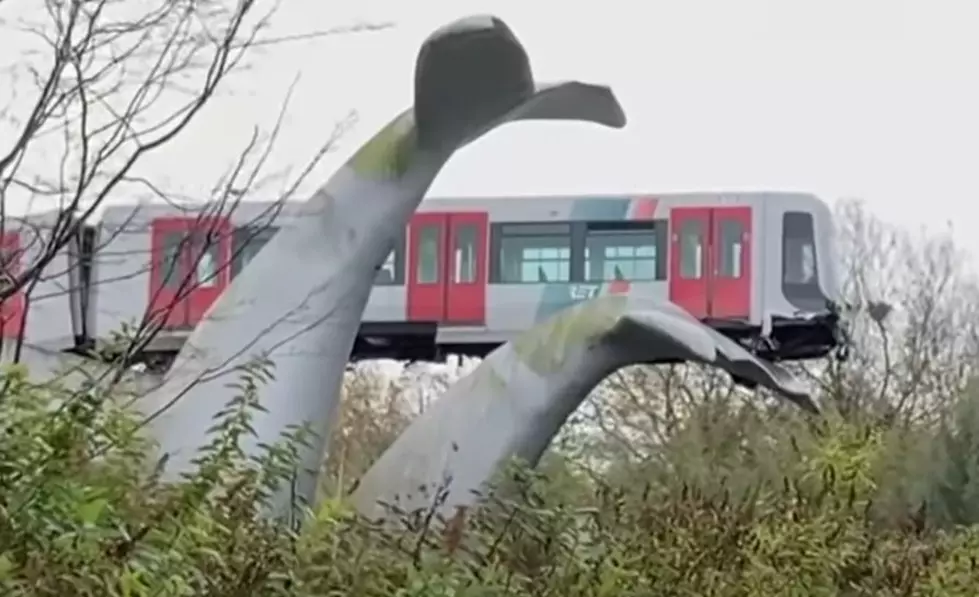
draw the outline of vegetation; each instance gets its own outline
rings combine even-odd
[[[408,370],[392,382],[365,366],[350,373],[343,415],[325,464],[324,498],[304,520],[267,520],[258,515],[270,490],[288,481],[301,429],[268,448],[260,459],[247,459],[237,447],[258,404],[254,396],[266,372],[247,373],[240,394],[216,420],[212,443],[202,448],[197,472],[176,484],[162,484],[155,475],[160,466],[120,402],[96,389],[77,395],[51,384],[34,385],[21,367],[7,368],[0,404],[0,589],[3,595],[195,596],[270,595],[458,596],[467,595],[645,595],[708,596],[880,595],[971,596],[979,576],[979,433],[979,392],[972,383],[971,324],[961,313],[970,304],[906,285],[902,313],[902,324],[854,321],[865,326],[851,363],[807,363],[805,372],[819,385],[826,414],[813,419],[761,396],[737,390],[711,372],[690,367],[638,368],[616,374],[575,417],[536,473],[515,464],[486,496],[484,508],[439,521],[407,516],[403,528],[384,528],[356,516],[344,503],[345,490],[426,401],[420,391],[451,382],[451,375]],[[875,352],[874,330],[888,333],[887,355]],[[927,238],[914,246],[913,256],[930,255]],[[935,340],[951,328],[953,343]],[[846,211],[847,223],[866,214]]]
[[[944,429],[932,438],[936,446],[960,455],[930,477],[932,496],[888,511],[905,480],[924,473],[906,461],[901,477],[891,471],[903,437],[879,426],[849,422],[833,414],[818,423],[784,415],[771,420],[752,408],[735,417],[713,417],[712,435],[743,439],[721,459],[707,445],[694,457],[682,436],[705,424],[702,413],[691,416],[658,465],[649,462],[627,474],[613,468],[600,477],[570,457],[554,452],[539,475],[514,467],[506,494],[487,496],[487,507],[468,518],[390,530],[371,525],[346,510],[341,499],[326,499],[301,529],[292,521],[264,521],[256,515],[272,486],[289,480],[290,441],[271,447],[260,461],[247,461],[236,448],[253,408],[254,385],[244,384],[242,398],[231,404],[215,428],[214,441],[202,450],[198,474],[169,487],[154,480],[154,467],[127,414],[99,396],[74,397],[62,404],[55,389],[30,386],[20,371],[11,371],[3,407],[0,473],[0,587],[5,595],[587,595],[971,595],[979,573],[979,527],[969,527],[971,484],[961,444],[971,436]]]

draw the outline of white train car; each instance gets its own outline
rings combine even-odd
[[[801,193],[761,192],[753,193],[698,193],[653,195],[510,197],[425,200],[386,262],[380,265],[352,358],[436,359],[448,353],[479,356],[568,305],[602,294],[635,293],[673,303],[770,359],[802,359],[826,355],[845,342],[838,314],[839,289],[831,212],[816,196]],[[42,280],[48,299],[32,301],[25,338],[44,347],[64,349],[108,338],[113,331],[153,320],[163,327],[144,352],[167,359],[175,353],[212,303],[273,234],[286,233],[299,212],[295,204],[241,202],[230,206],[203,205],[191,210],[165,204],[109,207],[98,225],[92,226],[51,263],[50,272],[68,271]]]

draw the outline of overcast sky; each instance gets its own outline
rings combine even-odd
[[[577,3],[552,0],[459,0],[324,2],[284,0],[270,36],[303,33],[364,20],[394,22],[392,30],[272,46],[252,58],[253,70],[240,74],[188,133],[145,165],[187,195],[212,186],[216,172],[225,168],[257,123],[268,125],[293,78],[300,77],[273,167],[300,163],[327,136],[336,121],[356,109],[360,122],[321,169],[318,183],[381,123],[410,102],[413,63],[419,42],[431,29],[461,15],[487,11],[505,19],[527,47],[539,80],[574,78],[611,84],[626,108],[630,124],[620,132],[586,125],[520,124],[496,132],[458,154],[434,186],[433,195],[648,192],[713,189],[780,189],[813,191],[832,201],[841,197],[862,197],[883,217],[908,225],[953,223],[963,244],[979,254],[979,236],[969,228],[979,205],[979,95],[979,3],[974,0],[610,0]]]

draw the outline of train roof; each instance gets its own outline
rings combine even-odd
[[[810,192],[769,190],[700,190],[696,191],[652,192],[586,193],[517,194],[495,195],[435,196],[426,197],[423,201],[476,201],[485,200],[489,201],[502,200],[592,200],[598,199],[617,200],[648,197],[662,199],[700,199],[706,197],[718,197],[729,196],[748,197],[761,200],[775,200],[787,197],[807,197],[819,200],[818,196]]]
[[[556,201],[599,200],[619,201],[629,199],[650,198],[673,201],[701,201],[714,198],[730,198],[758,202],[781,201],[789,199],[825,203],[821,198],[811,192],[778,190],[707,190],[703,191],[590,193],[514,194],[486,195],[449,195],[424,197],[422,204],[437,204],[455,203],[471,205],[481,203],[531,201],[552,202]],[[194,217],[207,210],[216,210],[217,202],[175,204],[158,201],[110,204],[99,210],[99,214],[90,219],[90,223],[128,224],[142,225],[155,218],[185,214],[189,217]],[[243,199],[237,204],[250,214],[263,209],[270,211],[269,217],[294,215],[304,201],[298,199],[286,201],[281,210],[269,210],[268,206],[276,205],[276,201],[266,201],[258,199]],[[29,215],[25,218],[10,218],[42,226],[49,221],[53,223],[59,212],[52,210]],[[225,213],[233,209],[234,203],[227,201],[225,206],[215,213]],[[144,213],[134,217],[134,209]]]

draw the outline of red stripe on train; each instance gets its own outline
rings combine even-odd
[[[635,205],[632,216],[632,220],[649,220],[654,219],[657,206],[658,206],[658,199],[651,197],[643,197],[635,200]]]

